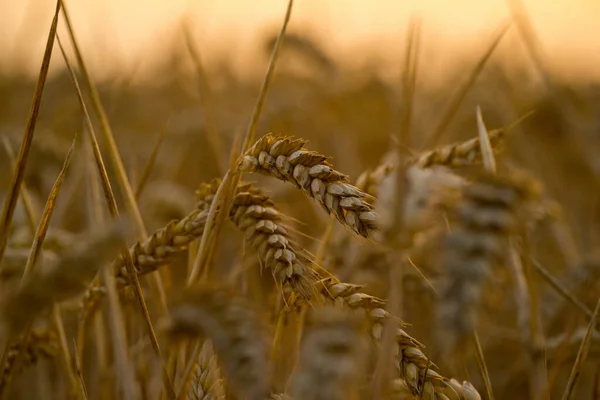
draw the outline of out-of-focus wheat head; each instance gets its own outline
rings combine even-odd
[[[239,296],[233,289],[213,284],[191,286],[171,308],[168,332],[172,337],[199,338],[211,341],[219,358],[223,374],[227,380],[227,387],[241,399],[264,399],[270,394],[268,378],[268,356],[267,339],[259,318],[243,297]]]
[[[359,235],[369,238],[374,234],[377,229],[375,223],[376,217],[371,205],[367,201],[369,196],[347,182],[347,176],[333,169],[326,156],[304,148],[305,140],[267,134],[262,138],[245,154],[239,167],[242,171],[257,172],[291,183],[319,202],[326,212],[334,216],[343,224]]]
[[[2,329],[4,334],[17,334],[38,314],[55,302],[64,300],[83,292],[96,273],[103,265],[116,255],[119,247],[125,238],[129,235],[127,227],[123,220],[99,232],[95,232],[75,245],[72,250],[65,254],[51,267],[26,279],[20,287],[3,298],[1,306]]]
[[[476,317],[478,308],[482,301],[482,294],[494,273],[494,268],[504,267],[509,251],[508,235],[517,234],[531,216],[532,206],[539,196],[539,188],[536,182],[514,173],[506,176],[497,176],[481,173],[463,189],[461,199],[456,203],[451,220],[452,226],[443,243],[440,260],[443,276],[440,288],[440,299],[438,305],[438,314],[441,326],[445,328],[439,341],[446,350],[455,350],[459,347],[464,347],[466,342],[476,327]]]
[[[294,399],[305,399],[310,400],[327,399],[336,400],[359,398],[359,393],[366,377],[366,358],[368,349],[363,321],[360,315],[351,313],[348,309],[330,306],[323,308],[317,308],[307,317],[306,330],[302,339],[299,370],[294,376],[290,392]]]

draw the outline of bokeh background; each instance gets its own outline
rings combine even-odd
[[[134,188],[161,132],[166,135],[139,204],[151,231],[187,214],[193,208],[195,187],[223,173],[235,138],[247,125],[287,3],[282,0],[228,0],[218,1],[81,0],[67,2],[82,50],[98,87]],[[390,148],[390,137],[396,134],[408,99],[403,96],[402,81],[409,23],[419,19],[420,35],[416,85],[411,123],[412,143],[407,152],[422,151],[502,25],[512,18],[508,1],[426,0],[418,1],[296,0],[287,38],[259,127],[259,133],[278,132],[310,139],[310,148],[331,156],[336,167],[355,180],[364,170],[375,167]],[[570,240],[563,247],[550,244],[538,258],[573,288],[598,272],[597,255],[600,221],[600,2],[593,0],[524,0],[525,14],[535,33],[534,58],[516,25],[512,24],[433,146],[467,139],[476,135],[475,107],[480,105],[488,128],[504,127],[532,111],[507,137],[506,160],[532,172],[544,184],[546,196],[559,205]],[[0,169],[11,170],[5,147],[19,148],[55,3],[49,0],[0,1],[0,136],[4,142],[0,154]],[[76,132],[84,130],[83,118],[60,53],[56,47],[25,180],[40,210]],[[506,297],[507,284],[499,284],[486,306],[503,317],[486,325],[482,339],[498,398],[527,393],[526,362],[519,343],[512,300]],[[328,221],[320,209],[289,186],[253,177],[269,190],[285,213],[296,217],[305,247],[315,251]],[[85,230],[86,156],[77,153],[51,225],[55,230],[76,233]],[[423,311],[422,287],[417,285],[402,317],[415,325],[410,333],[431,347],[431,356],[437,363],[430,311]],[[220,262],[230,264],[242,240],[226,240],[221,247]],[[482,388],[474,363],[448,374],[472,381]],[[566,357],[554,377],[559,394],[572,365]],[[582,392],[593,390],[597,365],[591,362]],[[589,288],[579,294],[591,307],[595,304],[595,292]],[[62,20],[58,27],[73,63],[74,59]],[[562,324],[548,326],[547,337],[560,336]],[[0,190],[8,187],[12,174],[1,173]],[[22,209],[15,223],[25,225]],[[572,314],[573,326],[584,320]],[[365,268],[378,271],[371,260]]]

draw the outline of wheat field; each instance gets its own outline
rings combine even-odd
[[[491,31],[488,45],[443,86],[432,89],[421,85],[422,24],[418,18],[410,20],[397,81],[388,81],[373,71],[348,70],[302,32],[288,30],[294,3],[289,1],[279,30],[264,41],[264,77],[260,80],[241,79],[225,66],[206,68],[204,56],[186,26],[155,84],[139,84],[128,74],[112,81],[96,81],[86,65],[86,49],[77,44],[77,21],[70,20],[67,3],[58,0],[37,78],[0,74],[0,198],[3,202],[0,236],[0,399],[192,399],[292,399],[296,400],[377,399],[600,399],[599,297],[600,257],[600,83],[571,83],[558,78],[545,62],[526,12],[514,1],[513,20]],[[518,34],[532,59],[532,69],[508,69],[493,56],[508,31]],[[50,61],[63,65],[60,74],[48,76]]]

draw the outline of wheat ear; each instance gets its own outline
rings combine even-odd
[[[214,355],[210,341],[205,341],[203,344],[194,376],[188,391],[188,399],[195,400],[225,400],[225,393],[223,385],[223,380],[220,376],[220,373],[216,357]]]
[[[482,158],[479,137],[475,137],[463,142],[459,142],[426,151],[412,158],[407,161],[407,166],[410,166],[423,169],[438,166],[453,168],[480,163]],[[378,191],[382,181],[387,177],[395,170],[397,163],[389,154],[384,159],[381,164],[374,169],[363,172],[357,180],[356,186],[370,195],[374,196],[378,196]],[[489,141],[496,152],[502,146],[504,139],[504,130],[498,129],[489,131]]]
[[[41,359],[51,359],[58,355],[59,350],[59,346],[57,338],[54,332],[50,330],[32,330],[29,334],[25,343],[15,343],[9,348],[4,366],[3,376],[7,376],[7,374],[17,374],[27,367],[36,364]],[[23,359],[19,366],[19,370],[12,370],[15,366],[15,360],[21,351],[23,355]]]
[[[334,215],[341,223],[351,228],[354,232],[363,237],[370,238],[376,233],[376,216],[371,205],[366,201],[370,198],[366,193],[349,184],[347,176],[335,170],[329,162],[328,157],[304,148],[306,140],[268,134],[257,141],[244,155],[238,167],[241,171],[262,173],[293,184],[318,202],[330,215]]]
[[[327,306],[310,312],[307,322],[306,332],[303,338],[300,356],[300,371],[294,375],[291,392],[292,398],[310,400],[343,400],[355,397],[360,387],[360,382],[365,376],[366,369],[361,359],[366,352],[366,343],[362,323],[362,318],[346,309],[331,306]]]
[[[495,265],[504,261],[509,235],[515,232],[521,221],[525,216],[521,209],[534,197],[537,189],[529,183],[516,178],[498,177],[490,175],[482,175],[464,188],[462,198],[453,213],[454,224],[452,229],[446,236],[441,255],[441,263],[444,274],[440,288],[440,299],[437,312],[444,332],[440,342],[448,350],[456,350],[466,343],[476,325],[477,306],[481,301],[482,290]]]

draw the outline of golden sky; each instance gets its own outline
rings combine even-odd
[[[97,76],[132,67],[141,59],[145,65],[151,65],[172,42],[172,34],[184,16],[194,21],[193,30],[208,62],[219,54],[228,54],[237,69],[243,71],[255,53],[257,41],[279,26],[288,0],[69,0],[68,4],[81,43]],[[331,53],[354,65],[377,62],[390,67],[397,65],[402,53],[402,45],[407,23],[411,16],[419,15],[423,22],[423,53],[433,71],[443,69],[461,56],[480,53],[483,45],[500,24],[510,16],[506,0],[296,0],[290,30],[307,30],[323,40],[323,46]],[[600,0],[523,0],[542,43],[549,64],[569,76],[595,75],[600,78]],[[0,0],[0,66],[35,72],[38,68],[55,0]],[[503,48],[509,51],[517,42],[516,29],[512,29]]]

